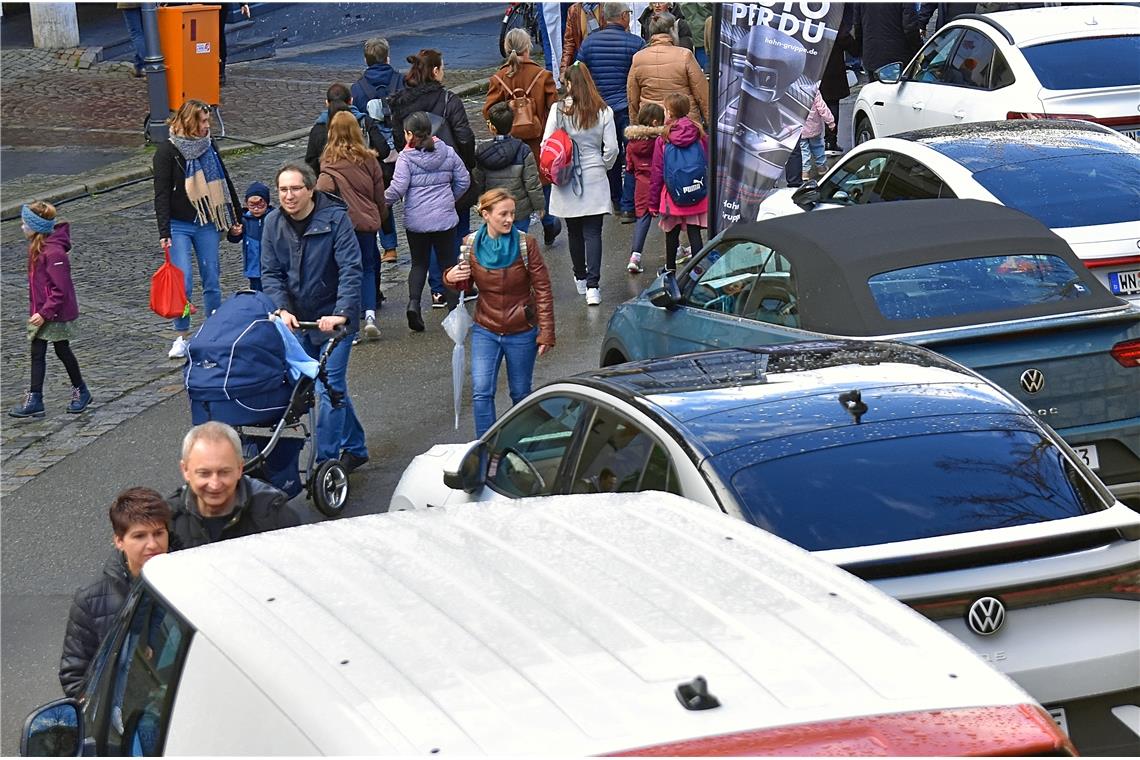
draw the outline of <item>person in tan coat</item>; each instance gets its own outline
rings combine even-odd
[[[709,123],[709,102],[708,83],[692,52],[675,44],[675,19],[670,13],[663,13],[651,22],[649,45],[634,55],[627,82],[630,121],[636,123],[638,111],[643,103],[652,102],[662,106],[666,96],[672,93],[688,94],[692,107],[688,117],[699,123]]]
[[[583,41],[589,33],[605,27],[606,23],[603,17],[602,7],[603,3],[599,2],[586,3],[580,2],[571,5],[567,13],[563,43],[560,71],[565,72],[575,60],[577,52]]]

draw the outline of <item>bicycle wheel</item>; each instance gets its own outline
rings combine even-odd
[[[528,15],[531,20],[535,18],[534,13],[529,3],[511,3],[503,18],[501,25],[499,41],[499,49],[502,57],[506,58],[508,54],[505,45],[506,36],[512,29],[519,28],[526,29],[532,38],[532,50],[534,37],[538,27],[533,26],[533,21],[528,24]]]

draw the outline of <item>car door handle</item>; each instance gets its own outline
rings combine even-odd
[[[918,111],[923,110],[925,106],[924,101],[917,101],[912,103],[912,109]]]
[[[957,119],[961,119],[965,118],[967,114],[965,110],[959,110],[954,112],[953,116]]]

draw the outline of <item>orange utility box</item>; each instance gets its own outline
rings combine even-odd
[[[166,65],[169,103],[172,111],[176,111],[187,99],[197,99],[211,105],[220,105],[219,67],[220,6],[201,4],[159,6],[157,12],[160,42]]]

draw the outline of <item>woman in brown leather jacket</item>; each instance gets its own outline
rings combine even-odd
[[[480,438],[496,420],[495,395],[500,364],[506,359],[509,391],[513,404],[520,401],[531,392],[535,359],[555,346],[553,299],[549,275],[535,238],[514,229],[515,201],[509,192],[497,187],[479,197],[478,210],[485,224],[464,239],[459,265],[444,271],[444,282],[458,290],[466,290],[473,284],[479,291],[472,332],[471,363],[475,433]]]

